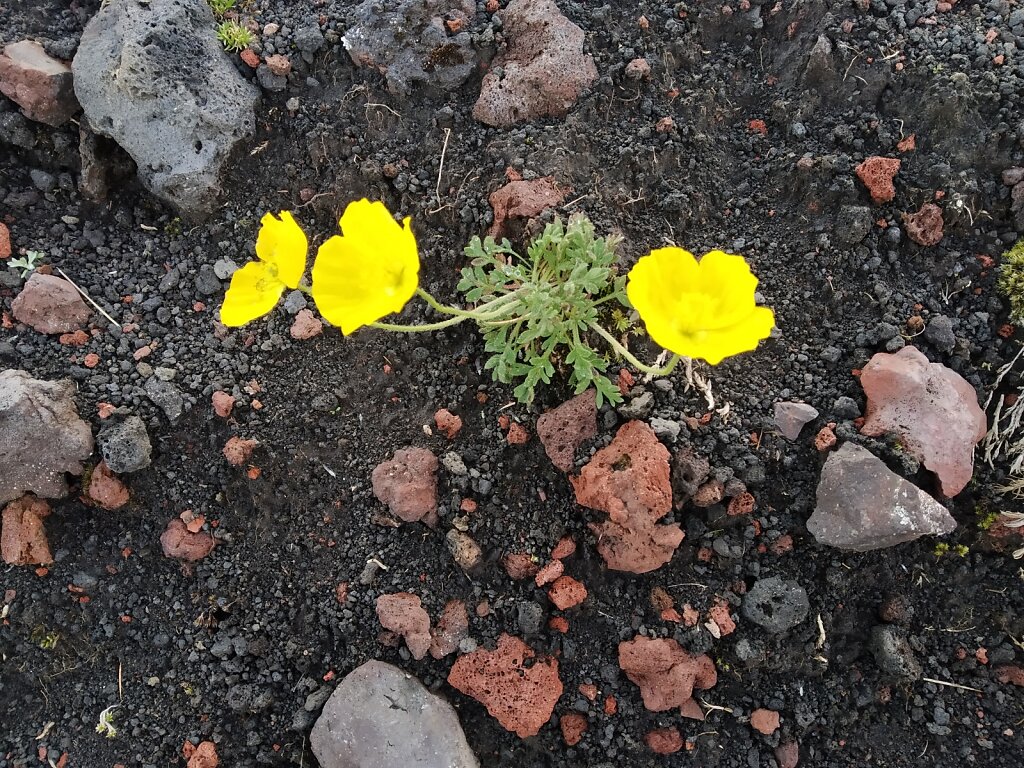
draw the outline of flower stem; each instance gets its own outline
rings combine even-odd
[[[470,318],[460,316],[433,323],[417,325],[410,325],[376,322],[369,324],[369,327],[387,331],[408,333],[425,332],[443,329],[461,323]]]
[[[502,315],[509,309],[505,305],[518,298],[519,289],[503,295],[471,310],[466,310],[447,305],[441,303],[422,287],[417,287],[417,294],[430,306],[439,313],[480,321],[492,319],[487,316],[500,310]]]
[[[620,356],[639,370],[654,376],[662,376],[667,375],[674,369],[680,358],[679,354],[674,354],[662,368],[656,368],[642,362],[637,358],[611,334],[596,322],[590,322],[588,327],[602,337]]]

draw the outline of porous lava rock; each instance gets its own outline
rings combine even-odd
[[[906,451],[937,475],[942,495],[954,497],[969,483],[973,475],[973,456],[975,446],[987,433],[986,415],[979,405],[975,389],[958,373],[939,363],[932,363],[915,347],[908,345],[894,354],[878,353],[863,367],[860,381],[868,398],[861,434],[876,437],[889,433],[898,437]]]
[[[233,466],[241,466],[247,462],[250,458],[255,449],[260,443],[254,439],[247,439],[236,436],[232,436],[226,442],[222,452],[229,464]]]
[[[580,713],[567,713],[560,716],[559,720],[559,724],[565,743],[569,746],[574,746],[580,742],[588,727],[588,722],[586,717]]]
[[[598,551],[611,569],[637,573],[649,572],[667,563],[685,536],[678,524],[664,525],[656,522],[672,510],[672,492],[667,449],[662,445],[649,425],[640,421],[631,421],[621,427],[610,445],[597,452],[577,477],[570,478],[578,501],[581,505],[607,513],[608,520],[590,525],[598,540]]]
[[[683,739],[678,729],[674,727],[666,727],[652,730],[645,734],[644,740],[648,747],[652,751],[657,754],[664,755],[674,754],[683,748]]]
[[[160,537],[160,541],[163,553],[166,557],[182,560],[188,562],[195,562],[207,556],[213,549],[216,542],[211,534],[201,531],[191,532],[180,518],[174,518],[169,522],[167,527]]]
[[[889,158],[878,156],[873,156],[867,158],[855,168],[855,173],[867,188],[874,204],[881,204],[891,201],[895,195],[895,189],[893,181],[901,166],[901,160],[896,158]]]
[[[554,605],[560,610],[566,610],[582,603],[587,598],[587,590],[584,584],[568,575],[562,575],[554,581],[549,590],[549,597]]]
[[[377,498],[388,506],[390,511],[405,522],[421,521],[432,528],[438,523],[437,502],[437,472],[439,463],[435,455],[427,449],[419,447],[409,447],[397,450],[391,459],[381,463],[372,471],[372,489]]]
[[[6,45],[0,57],[0,92],[19,105],[26,116],[32,120],[54,126],[65,125],[80,107],[74,93],[72,71],[66,64],[48,55],[39,43],[31,40],[22,40]]]
[[[420,597],[407,592],[401,592],[378,596],[376,603],[376,612],[381,626],[402,636],[412,656],[418,660],[424,658],[431,646],[430,619],[428,613],[422,607]]]
[[[107,510],[115,510],[123,506],[129,501],[130,495],[128,490],[124,483],[110,470],[105,461],[101,461],[93,470],[89,476],[89,480],[86,492],[88,499]]]
[[[691,446],[685,446],[675,452],[672,459],[671,474],[671,485],[674,496],[676,510],[682,509],[686,502],[694,496],[710,475],[711,467],[708,459],[697,454]]]
[[[576,450],[582,442],[597,435],[596,390],[589,389],[543,414],[538,418],[536,428],[537,434],[549,458],[556,467],[564,472],[569,472],[574,466]]]
[[[865,449],[852,443],[845,443],[831,454],[822,469],[817,491],[817,505],[807,524],[807,529],[819,543],[847,550],[866,551],[889,547],[914,540],[924,535],[943,535],[955,529],[957,523],[947,510],[929,495],[890,470],[882,461]]]
[[[152,446],[145,424],[139,416],[125,412],[115,411],[98,434],[98,442],[105,462],[112,471],[121,474],[138,471],[147,467],[151,462]]]
[[[582,93],[597,80],[597,71],[593,58],[583,52],[584,32],[563,15],[553,0],[513,0],[499,15],[508,46],[495,59],[483,80],[480,95],[473,109],[473,118],[492,126],[506,128],[518,123],[545,117],[563,117],[568,113]]]
[[[936,245],[942,240],[944,223],[942,210],[938,205],[929,202],[923,204],[917,212],[902,215],[907,234],[914,242],[922,246],[931,246]]]
[[[381,661],[370,660],[346,675],[328,699],[310,734],[311,749],[321,768],[380,768],[394,766],[413,768],[478,768],[478,762],[467,742],[455,710],[445,699],[431,692],[415,677],[401,669]]]
[[[779,712],[763,708],[755,709],[751,714],[750,723],[753,728],[764,735],[769,736],[773,734],[779,728],[780,722],[780,717]]]
[[[506,235],[506,224],[510,219],[528,220],[539,215],[545,210],[559,205],[565,197],[551,176],[528,180],[514,180],[492,192],[488,198],[494,214],[493,222],[487,234],[497,239]]]
[[[430,655],[436,659],[440,659],[458,650],[461,641],[468,636],[469,622],[468,614],[465,603],[460,600],[451,600],[445,605],[439,618],[431,632]]]
[[[53,562],[43,521],[52,512],[47,502],[27,493],[25,496],[9,503],[4,507],[2,514],[2,529],[0,529],[0,555],[5,563],[12,565],[47,565]]]
[[[650,711],[661,712],[676,708],[682,709],[692,698],[694,690],[708,690],[717,683],[717,674],[714,663],[707,655],[690,655],[672,638],[649,638],[638,634],[634,639],[620,643],[618,647],[618,661],[620,667],[630,680],[640,688],[645,708]]]
[[[11,304],[12,313],[17,320],[44,334],[61,334],[75,331],[90,319],[91,312],[76,289],[68,281],[56,276],[35,271],[30,276],[24,287]]]
[[[116,141],[136,162],[140,181],[147,189],[192,218],[201,218],[211,211],[221,190],[219,174],[235,146],[255,132],[255,109],[260,91],[242,77],[217,39],[215,18],[208,4],[194,0],[112,0],[102,3],[85,27],[72,66],[75,92],[92,130]]]
[[[218,768],[219,762],[215,743],[211,741],[202,741],[199,745],[194,745],[190,742],[186,741],[183,746],[183,755],[187,761],[186,768]]]
[[[785,580],[777,576],[757,580],[743,598],[741,609],[743,617],[773,634],[781,634],[796,626],[806,619],[810,608],[808,597],[805,589],[794,580]]]
[[[449,684],[484,705],[489,713],[506,729],[523,739],[536,735],[548,721],[563,690],[558,671],[558,660],[551,658],[536,659],[534,651],[519,638],[504,633],[499,638],[494,651],[483,649],[462,656],[455,662],[448,677]]]
[[[23,370],[8,369],[0,372],[0,504],[16,499],[30,491],[43,498],[60,498],[68,493],[64,473],[79,475],[83,472],[82,462],[92,454],[94,443],[90,426],[80,418],[73,398],[76,388],[72,380],[50,381],[35,379]]]

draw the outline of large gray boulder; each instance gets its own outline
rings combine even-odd
[[[381,661],[371,660],[347,675],[329,698],[311,732],[312,751],[323,768],[478,768],[478,763],[467,742],[455,711],[447,701],[426,689],[416,678],[400,669]]]
[[[214,17],[205,0],[108,0],[88,23],[72,65],[75,90],[91,129],[116,141],[137,162],[139,179],[149,190],[194,219],[210,212],[220,191],[219,176],[221,169],[237,142],[254,134],[258,90],[242,78],[216,40]]]
[[[0,505],[18,498],[28,491],[45,498],[62,498],[67,492],[65,473],[82,474],[82,464],[92,453],[94,444],[90,426],[80,418],[73,397],[75,385],[71,380],[49,381],[35,379],[23,370],[10,369],[0,372]]]

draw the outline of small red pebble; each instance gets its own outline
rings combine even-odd
[[[330,670],[322,676],[323,681],[326,682],[333,680],[336,674],[333,670]]]
[[[92,369],[98,365],[100,361],[100,357],[95,353],[90,353],[85,356],[83,361],[83,365],[87,368]]]
[[[1013,325],[1009,324],[1002,324],[998,330],[998,335],[1003,338],[1006,339],[1010,338],[1013,334],[1015,329]]]
[[[451,33],[456,34],[461,31],[464,25],[464,20],[460,18],[455,18],[453,19],[448,19],[445,23],[448,29]]]
[[[688,627],[696,626],[699,620],[699,613],[693,606],[688,603],[683,605],[682,614],[683,624]]]
[[[460,504],[460,511],[469,514],[475,513],[478,508],[477,502],[468,498],[464,498]]]
[[[486,11],[492,14],[496,12],[500,7],[499,0],[487,0],[485,7]]]
[[[65,333],[60,335],[59,340],[59,344],[67,346],[82,346],[89,342],[89,335],[83,330],[79,329],[72,333]]]
[[[481,618],[483,618],[489,615],[491,611],[490,607],[489,602],[485,600],[478,603],[475,609],[476,615]]]
[[[593,702],[597,699],[599,692],[596,685],[583,683],[578,686],[579,693],[584,696],[588,701]]]
[[[147,357],[152,354],[152,348],[148,345],[140,348],[133,353],[133,357],[137,362]]]
[[[537,587],[542,587],[554,581],[562,575],[564,570],[564,564],[559,560],[553,560],[541,568],[537,573],[535,577],[535,583]]]
[[[901,152],[907,152],[916,150],[916,134],[912,133],[907,137],[897,143],[897,150]]]
[[[784,534],[777,539],[772,543],[770,548],[772,552],[777,555],[787,553],[793,549],[793,541],[792,536],[788,534]]]
[[[778,730],[780,723],[779,713],[775,711],[761,708],[752,712],[750,720],[751,725],[754,729],[767,736],[770,736]]]
[[[732,619],[728,606],[723,603],[718,603],[709,610],[709,618],[719,629],[722,636],[726,636],[733,633],[736,629],[736,622]]]
[[[100,419],[107,419],[116,409],[112,404],[105,402],[99,402],[97,405],[97,412]]]
[[[760,119],[754,119],[749,121],[748,126],[748,130],[753,133],[757,133],[763,136],[766,136],[768,131],[765,121]]]
[[[9,228],[4,223],[0,222],[0,259],[7,259],[12,255],[12,251]]]
[[[197,301],[193,305],[193,311],[197,313],[203,312],[206,308],[205,303]]]
[[[645,31],[650,28],[650,23],[645,15],[641,15],[637,21],[638,25],[641,29]]]
[[[993,64],[996,66],[1002,66],[1005,61],[1005,57],[1002,53],[993,57]]]
[[[837,442],[837,438],[832,429],[826,426],[819,431],[814,440],[815,447],[818,452],[823,453],[828,451],[835,446]]]
[[[669,133],[675,129],[675,124],[673,119],[669,116],[665,116],[658,121],[655,126],[655,130],[659,133]]]
[[[984,665],[988,665],[988,654],[986,648],[981,647],[976,650],[975,655],[978,662]]]
[[[348,601],[348,581],[343,581],[338,584],[335,589],[335,596],[338,603],[342,605],[346,604]]]
[[[450,440],[454,439],[462,428],[463,424],[461,417],[452,413],[446,409],[440,409],[434,413],[435,426],[441,432]]]
[[[568,713],[560,717],[560,726],[565,743],[569,746],[574,746],[579,743],[587,729],[588,724],[585,716],[580,713]]]
[[[522,425],[517,422],[511,422],[508,429],[507,437],[506,438],[509,445],[522,445],[528,442],[529,438],[529,432]]]
[[[551,554],[552,559],[562,560],[572,555],[576,550],[576,544],[574,540],[571,536],[563,536],[556,545]]]
[[[661,620],[674,623],[682,623],[682,618],[678,611],[673,606],[662,610],[660,613]]]
[[[499,427],[502,431],[506,431],[509,429],[511,422],[507,415],[502,414],[498,416],[497,421]]]
[[[644,736],[644,740],[650,750],[657,754],[664,755],[674,754],[683,748],[683,739],[677,728],[673,727],[667,727],[650,731]]]
[[[261,468],[253,466],[248,469],[247,474],[248,479],[255,480],[259,478],[261,474]]]
[[[568,575],[562,575],[552,584],[548,594],[550,599],[559,610],[566,610],[580,605],[586,598],[588,594],[585,585]]]
[[[603,711],[605,715],[610,716],[617,714],[617,701],[613,696],[609,694],[604,701]]]
[[[635,378],[629,370],[625,368],[620,368],[618,375],[617,385],[621,395],[626,395],[635,382]]]
[[[240,53],[240,57],[243,62],[252,69],[256,69],[260,63],[259,56],[251,49],[247,48]]]
[[[569,623],[565,617],[557,616],[551,618],[548,623],[549,628],[553,631],[563,634],[567,633],[569,629]]]
[[[227,392],[221,391],[217,391],[212,394],[211,400],[214,411],[218,417],[225,418],[229,417],[235,403],[235,398]]]

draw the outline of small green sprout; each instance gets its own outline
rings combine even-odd
[[[955,554],[962,558],[967,556],[969,553],[969,546],[961,544],[955,547]]]
[[[947,554],[950,549],[950,545],[945,542],[940,542],[935,545],[934,550],[934,554],[936,558],[940,558]]]
[[[8,263],[9,268],[18,269],[22,278],[25,278],[39,266],[39,262],[45,258],[45,252],[30,250],[25,252],[25,256],[18,258],[9,260]]]
[[[55,630],[43,636],[39,641],[39,647],[44,650],[53,650],[57,646],[59,635]]]
[[[96,729],[97,733],[104,735],[109,739],[114,739],[117,735],[117,730],[113,723],[113,711],[120,706],[116,704],[108,707],[102,711],[99,716],[99,720]]]
[[[253,36],[252,32],[235,21],[228,20],[221,23],[217,28],[217,37],[227,51],[232,52],[239,52],[249,47],[253,40]]]
[[[1006,297],[1010,305],[1010,320],[1019,323],[1024,322],[1024,237],[1002,255],[1002,262],[999,268],[998,281],[998,288]]]
[[[209,5],[216,18],[223,18],[234,6],[237,0],[208,0]]]

